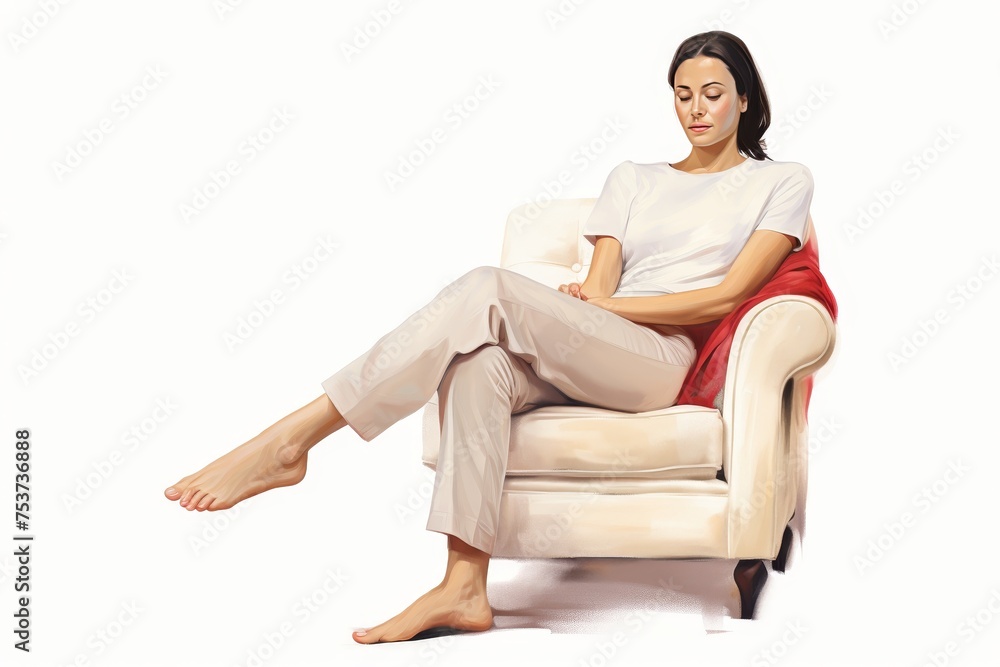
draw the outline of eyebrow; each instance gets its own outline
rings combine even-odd
[[[724,87],[724,85],[719,82],[713,81],[702,85],[701,88],[707,87],[711,85],[718,85]],[[690,90],[690,87],[683,85],[677,85],[676,88],[682,88]]]

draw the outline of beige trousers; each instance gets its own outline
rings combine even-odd
[[[598,406],[619,411],[640,412],[672,406],[696,354],[692,341],[680,328],[663,325],[643,326],[507,269],[485,266],[473,269],[440,291],[430,302],[376,342],[373,347],[323,382],[323,389],[351,428],[367,442],[396,422],[423,407],[437,391],[441,433],[439,455],[427,529],[455,536],[476,548],[491,554],[495,542],[502,488],[506,472],[511,415],[543,405],[569,404]]]

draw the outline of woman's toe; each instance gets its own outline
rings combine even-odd
[[[185,489],[179,500],[179,504],[186,507],[193,496],[197,493],[198,489],[192,486]]]
[[[188,510],[192,511],[196,509],[198,504],[207,493],[205,490],[200,490],[195,493],[192,496],[189,500],[186,506]]]
[[[373,643],[377,641],[374,635],[370,635],[367,629],[362,629],[353,632],[352,636],[356,642],[366,644]]]

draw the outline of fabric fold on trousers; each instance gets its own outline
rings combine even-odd
[[[625,412],[641,412],[673,405],[696,354],[692,340],[680,330],[670,335],[635,323],[510,270],[479,266],[456,280],[366,351],[322,383],[322,387],[353,430],[369,442],[391,425],[421,408],[438,392],[441,442],[427,529],[451,534],[477,548],[491,553],[499,520],[499,508],[506,471],[511,414],[536,406],[575,402]]]

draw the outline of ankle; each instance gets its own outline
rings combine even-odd
[[[459,561],[451,563],[440,585],[442,589],[460,592],[463,596],[486,595],[486,587],[487,573],[485,568],[466,561]]]
[[[301,443],[279,439],[277,449],[277,457],[280,462],[285,465],[289,465],[293,464],[301,458],[309,448],[303,446]]]
[[[310,449],[336,430],[343,420],[328,398],[324,395],[290,415],[273,426],[275,430],[273,440],[277,443],[279,459],[284,463],[291,464],[304,456]]]

